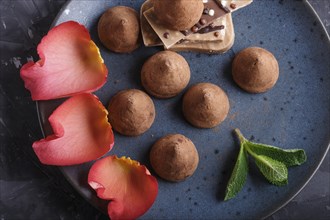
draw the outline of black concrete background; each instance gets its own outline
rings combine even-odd
[[[0,0],[0,114],[0,220],[21,219],[33,220],[46,219],[74,220],[79,219],[107,219],[107,217],[94,208],[79,195],[66,180],[56,167],[44,166],[40,164],[31,147],[32,143],[42,137],[37,117],[35,103],[31,100],[29,92],[24,89],[23,83],[19,76],[19,68],[29,59],[37,60],[35,49],[42,36],[46,34],[52,21],[66,0],[50,0],[46,1],[38,0],[18,0],[10,1]],[[329,152],[319,170],[305,188],[289,204],[273,215],[268,219],[330,219],[330,199],[329,195],[330,175],[330,157]],[[326,0],[310,0],[328,31],[330,31],[330,3]]]

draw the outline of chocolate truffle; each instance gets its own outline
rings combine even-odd
[[[180,134],[172,134],[161,138],[153,145],[150,154],[150,161],[151,165],[156,173],[161,177],[169,181],[181,181],[192,175],[195,171],[198,165],[199,159],[197,150],[191,140],[184,136]]]
[[[149,96],[141,90],[134,89],[130,89],[121,91],[111,98],[108,108],[109,114],[109,121],[113,128],[118,132],[124,135],[131,136],[136,136],[141,134],[148,130],[151,126],[154,120],[155,116],[155,108],[153,102]]]
[[[278,63],[276,59],[272,53],[262,48],[258,47],[251,47],[243,50],[238,53],[235,57],[232,64],[232,73],[234,81],[243,89],[251,93],[261,93],[266,91],[272,88],[275,84],[279,76],[279,67]]]
[[[204,5],[202,0],[162,0],[153,0],[155,14],[161,23],[165,26],[170,29],[177,30],[185,30],[189,29],[195,25],[200,19],[204,9]]]
[[[229,111],[229,101],[227,96],[225,92],[219,87],[213,84],[209,83],[200,83],[191,87],[185,94],[183,98],[183,113],[187,121],[193,125],[200,128],[211,128],[216,126],[220,124],[226,117]]]
[[[140,41],[139,32],[140,34],[139,16],[137,12],[133,9],[129,7],[123,6],[118,6],[110,8],[104,12],[100,19],[98,23],[98,33],[100,40],[103,44],[106,47],[110,50],[120,53],[129,53],[139,47]]]
[[[184,58],[180,55],[174,52],[170,51],[162,51],[155,54],[147,60],[144,64],[142,68],[141,75],[141,81],[143,86],[148,93],[158,98],[169,98],[174,96],[181,92],[185,88],[189,82],[190,78],[190,69],[188,64]]]

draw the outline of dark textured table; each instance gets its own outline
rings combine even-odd
[[[10,1],[0,0],[0,53],[1,57],[0,70],[0,155],[0,220],[19,219],[29,219],[33,220],[44,219],[107,219],[107,217],[94,208],[79,195],[71,186],[56,167],[44,166],[40,164],[31,147],[32,143],[42,137],[37,117],[35,103],[31,100],[29,92],[24,89],[23,81],[19,78],[19,69],[28,59],[37,58],[35,49],[41,38],[48,30],[51,23],[65,1],[63,0],[35,1]],[[268,219],[330,219],[330,194],[329,190],[330,180],[330,157],[329,152],[322,165],[308,184],[290,203],[270,217]],[[330,2],[326,0],[309,0],[319,15],[328,32],[330,32]]]

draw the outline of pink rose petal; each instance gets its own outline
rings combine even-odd
[[[108,156],[95,162],[89,171],[88,180],[89,185],[97,192],[98,197],[103,199],[110,200],[108,207],[108,212],[109,216],[112,220],[117,219],[135,219],[142,215],[151,207],[155,200],[158,193],[158,184],[156,178],[152,176],[146,167],[133,160],[124,157],[118,158],[115,156]]]
[[[69,165],[78,164],[97,159],[109,151],[112,147],[114,143],[114,138],[111,126],[108,121],[107,115],[107,111],[97,97],[88,93],[74,96],[68,99],[55,110],[49,118],[49,121],[53,130],[54,134],[49,136],[44,139],[37,141],[33,144],[33,148],[40,161],[44,164],[53,165]]]
[[[98,48],[92,40],[86,28],[78,23],[73,21],[67,21],[51,29],[38,46],[37,50],[41,59],[35,63],[31,62],[26,63],[21,69],[21,77],[25,83],[25,87],[31,92],[32,100],[45,100],[54,99],[62,97],[66,97],[86,92],[93,92],[102,86],[105,82],[107,77],[108,71],[101,56]]]

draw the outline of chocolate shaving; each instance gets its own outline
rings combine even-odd
[[[213,24],[212,26],[211,25],[204,27],[197,31],[197,33],[202,34],[204,34],[218,30],[220,30],[224,29],[224,25],[214,26]]]
[[[187,41],[186,39],[181,39],[181,40],[176,43],[179,44],[180,44]]]
[[[183,30],[185,31],[179,31],[186,36],[190,35],[189,34],[189,31],[187,30]]]
[[[227,13],[230,13],[231,11],[219,1],[215,1],[219,7]]]

